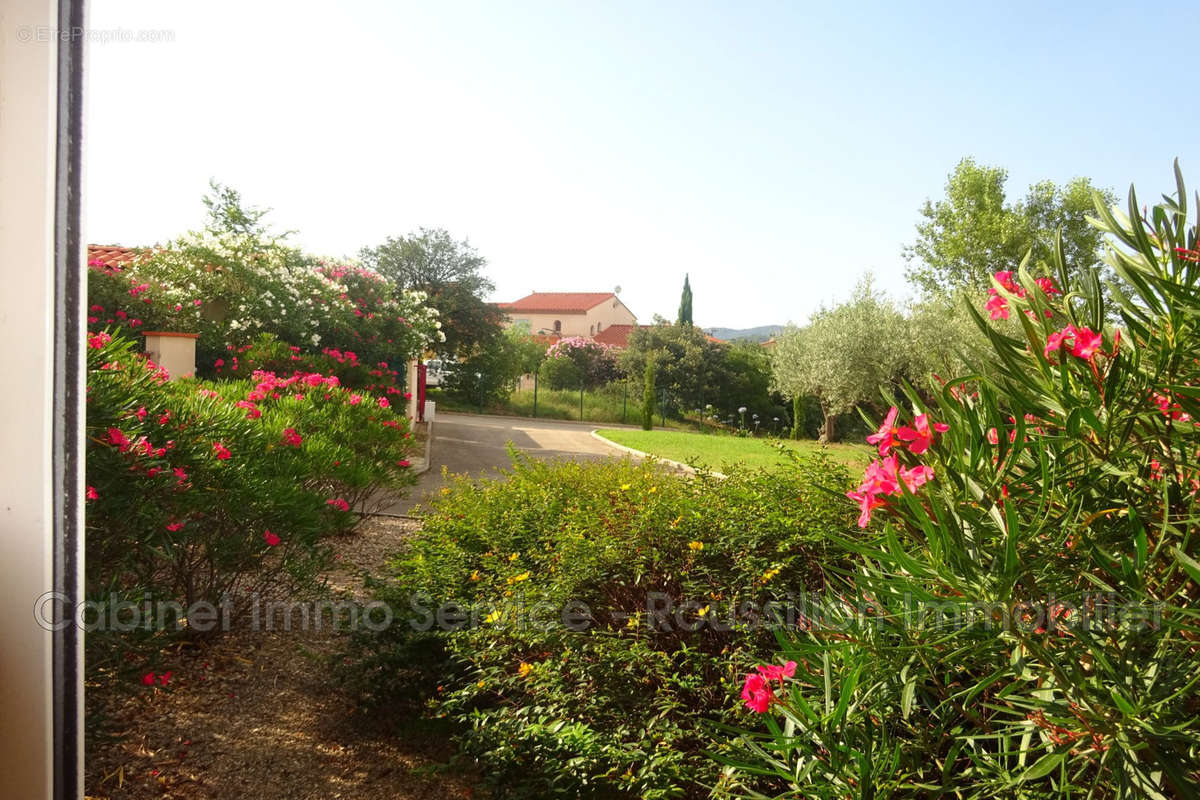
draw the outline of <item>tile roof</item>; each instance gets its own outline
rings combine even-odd
[[[117,246],[89,245],[87,247],[87,264],[91,265],[96,262],[105,267],[122,267],[143,257],[146,252],[146,248],[136,248]]]
[[[592,337],[596,342],[619,348],[623,348],[627,346],[629,337],[634,329],[639,326],[634,325],[618,324],[613,324],[604,329]]]
[[[514,302],[497,304],[501,310],[511,312],[536,313],[577,313],[582,314],[608,300],[617,298],[614,293],[534,292]]]

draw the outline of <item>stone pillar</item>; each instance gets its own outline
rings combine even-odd
[[[415,359],[410,359],[407,365],[407,370],[406,391],[410,395],[406,405],[406,413],[410,421],[415,422],[418,418],[418,394],[417,389],[418,375],[418,371],[417,367],[419,362]]]
[[[160,366],[166,369],[171,379],[194,376],[196,367],[196,341],[199,335],[192,333],[147,331],[142,334],[145,338],[145,350],[150,359]]]

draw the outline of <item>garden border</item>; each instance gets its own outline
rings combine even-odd
[[[591,430],[591,436],[609,446],[632,455],[642,458],[656,461],[691,474],[697,474],[697,469],[687,464],[651,454],[623,445],[613,442],[599,434],[600,428]],[[711,471],[707,474],[723,479],[729,476],[716,471]]]

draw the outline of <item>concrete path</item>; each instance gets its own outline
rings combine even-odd
[[[591,431],[599,427],[634,427],[615,424],[564,421],[438,412],[433,427],[434,436],[431,450],[429,470],[420,476],[418,484],[409,491],[408,495],[382,510],[387,513],[407,514],[425,497],[441,488],[443,466],[449,473],[466,473],[473,476],[494,474],[511,464],[507,451],[507,443],[511,442],[516,448],[536,458],[547,459],[596,460],[603,458],[623,457],[623,453],[591,436]]]

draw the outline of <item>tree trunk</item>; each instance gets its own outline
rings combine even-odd
[[[824,418],[823,431],[819,439],[823,443],[832,443],[835,439],[835,427],[836,415],[823,410]]]

